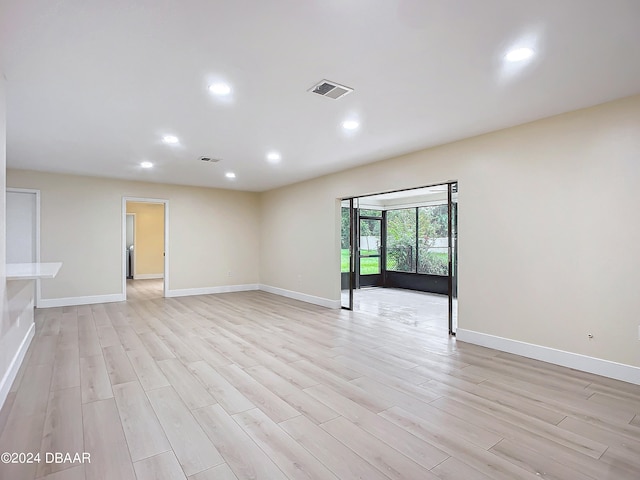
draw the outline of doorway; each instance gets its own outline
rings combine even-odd
[[[357,269],[356,278],[359,287],[379,286],[383,284],[383,265],[384,259],[382,255],[382,248],[384,233],[383,211],[371,209],[359,209],[357,213],[358,222],[357,229],[358,233],[356,239],[358,243],[356,269]]]
[[[397,311],[409,305],[416,316],[438,318],[442,327],[446,326],[450,335],[454,335],[457,328],[457,307],[458,189],[457,181],[432,186],[345,199],[341,203],[341,305],[343,309],[354,310]]]
[[[124,197],[122,203],[122,273],[123,291],[125,298],[146,299],[166,297],[169,285],[168,250],[168,200],[148,198]]]

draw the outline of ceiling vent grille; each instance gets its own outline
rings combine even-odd
[[[319,83],[313,86],[309,91],[316,94],[334,99],[340,98],[352,92],[353,88],[348,87],[326,80],[324,80]]]
[[[203,156],[199,158],[202,162],[215,163],[219,162],[220,160],[221,159],[211,157]]]

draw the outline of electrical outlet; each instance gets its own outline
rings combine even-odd
[[[638,340],[640,340],[640,324],[638,327]]]
[[[228,277],[231,278],[232,277],[232,273],[230,270],[228,273]]]

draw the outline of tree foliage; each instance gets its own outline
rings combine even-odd
[[[349,207],[341,207],[341,249],[348,249],[350,241],[349,234],[350,236],[350,226],[349,224],[350,220]]]
[[[448,254],[433,250],[436,238],[446,238],[448,234],[448,212],[446,204],[422,207],[392,210],[387,211],[386,215],[387,219],[387,270],[444,275],[448,275]],[[341,223],[341,249],[349,249],[349,208],[343,207]],[[360,236],[379,236],[379,222],[363,220],[360,223]],[[376,211],[360,210],[361,215],[379,216],[382,212]]]
[[[446,205],[431,206],[387,211],[387,269],[408,272],[427,273],[437,275],[448,275],[448,260],[446,254],[430,251],[433,247],[436,239],[446,237],[448,233],[448,214]]]

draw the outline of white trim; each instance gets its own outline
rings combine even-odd
[[[456,335],[457,340],[523,356],[529,358],[535,359],[581,371],[595,374],[640,385],[640,367],[633,366],[579,354],[528,343],[469,330],[463,329],[458,329]]]
[[[122,196],[122,217],[121,221],[122,235],[121,251],[122,263],[122,292],[123,300],[126,300],[126,257],[125,253],[126,247],[126,217],[127,213],[126,208],[127,202],[149,203],[164,204],[164,272],[163,293],[164,297],[169,297],[169,233],[169,199],[160,199],[136,197],[132,197]]]
[[[36,217],[36,236],[35,240],[36,246],[35,259],[35,263],[41,263],[40,241],[41,237],[40,229],[41,219],[40,207],[41,199],[41,192],[37,189],[6,187],[6,192],[22,193],[35,194],[36,198],[36,209],[35,213]],[[36,280],[36,283],[34,305],[36,308],[40,306],[41,298],[41,284],[40,280]]]
[[[112,294],[88,296],[47,299],[42,299],[41,302],[40,308],[62,307],[67,306],[87,305],[92,304],[107,303],[127,301],[125,295],[119,293],[117,294]]]
[[[259,286],[256,284],[246,284],[242,285],[231,285],[212,287],[182,289],[170,290],[168,292],[167,297],[176,297],[200,295],[204,295],[224,293],[258,290]]]
[[[341,300],[333,300],[284,289],[267,285],[260,284],[259,289],[266,292],[309,303],[325,307],[331,309],[337,309],[341,308]]]
[[[164,278],[164,274],[160,273],[161,274],[134,274],[134,280],[157,279],[162,279]]]
[[[230,285],[222,286],[184,289],[170,290],[168,292],[167,297],[174,297],[215,294],[235,292],[259,290],[274,294],[333,309],[340,309],[340,300],[335,301],[328,299],[314,296],[261,284],[245,284],[243,285]]]
[[[35,334],[35,323],[32,324],[22,341],[0,383],[0,409],[2,408],[24,359],[26,353]]]

